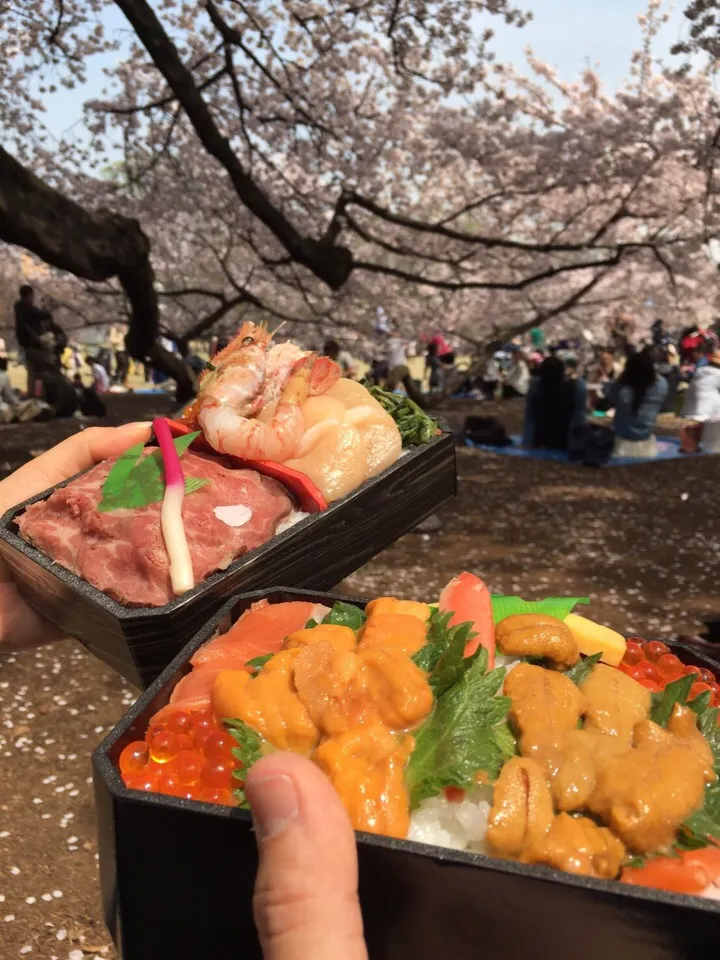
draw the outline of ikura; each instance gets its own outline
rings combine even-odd
[[[689,700],[709,690],[712,696],[712,706],[720,706],[720,685],[716,681],[716,677],[709,669],[685,664],[672,652],[668,646],[660,641],[645,642],[640,638],[633,637],[627,641],[626,651],[619,669],[653,692],[661,692],[670,683],[686,676],[693,676],[697,678],[693,685],[689,694]]]
[[[210,711],[193,714],[179,712],[173,715],[167,723],[150,723],[144,741],[133,741],[125,747],[119,759],[120,771],[126,786],[132,789],[161,793],[178,798],[200,800],[216,804],[237,805],[232,792],[242,782],[232,775],[242,766],[233,756],[235,740],[220,727],[214,715]]]

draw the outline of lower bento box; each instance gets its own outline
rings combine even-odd
[[[227,569],[216,572],[182,596],[161,607],[132,607],[123,605],[74,574],[24,540],[19,533],[17,520],[30,504],[48,498],[50,490],[12,508],[0,519],[0,555],[9,565],[22,595],[28,604],[72,636],[78,638],[94,654],[137,686],[146,687],[230,596],[241,590],[251,590],[265,584],[281,582],[296,587],[328,590],[445,504],[456,492],[455,448],[452,435],[446,431],[425,445],[408,449],[394,464],[324,510],[310,516],[236,560]]]
[[[712,955],[720,936],[720,902],[567,874],[541,867],[358,832],[361,905],[369,953],[372,960],[416,960],[497,958],[521,960],[536,956],[568,960],[691,960]],[[143,736],[149,719],[166,704],[176,683],[188,672],[191,655],[217,632],[224,632],[253,602],[299,600],[330,605],[340,600],[364,607],[364,600],[277,588],[233,597],[155,681],[93,755],[93,767],[99,831],[100,867],[105,917],[123,960],[196,960],[207,955],[216,960],[250,960],[261,956],[252,919],[252,893],[257,860],[250,816],[248,811],[126,789],[117,769],[123,747]],[[686,664],[718,670],[715,662],[681,643],[669,644]]]

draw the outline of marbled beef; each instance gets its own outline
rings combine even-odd
[[[132,510],[98,511],[102,486],[115,461],[105,461],[63,488],[55,490],[48,499],[31,505],[17,521],[21,535],[60,564],[121,603],[132,606],[160,606],[174,599],[169,574],[169,563],[160,525],[161,502]],[[251,470],[227,468],[217,461],[187,452],[181,460],[185,475],[210,479],[209,484],[184,498],[183,518],[197,583],[272,537],[279,522],[293,510],[293,503],[282,484]],[[214,507],[244,505],[252,511],[251,518],[241,526],[232,526],[215,516]]]

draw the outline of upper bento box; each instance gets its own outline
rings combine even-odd
[[[365,833],[357,833],[361,903],[369,955],[374,960],[478,960],[527,960],[532,957],[572,960],[693,960],[713,954],[720,932],[720,902],[564,873],[543,867]],[[123,748],[143,735],[150,718],[167,703],[176,684],[188,671],[193,653],[218,631],[222,633],[256,601],[266,598],[271,603],[299,600],[328,605],[340,600],[364,607],[363,600],[277,588],[232,598],[157,679],[95,752],[93,762],[99,829],[100,866],[105,915],[121,955],[129,960],[196,960],[210,950],[214,960],[261,958],[252,918],[252,893],[257,860],[250,816],[246,810],[126,789],[117,767]],[[670,643],[673,652],[686,664],[717,670],[717,664],[683,644]]]
[[[146,687],[230,595],[278,581],[296,587],[331,588],[439,508],[456,494],[455,447],[451,433],[443,431],[424,445],[406,449],[393,464],[320,512],[314,513],[237,559],[226,569],[215,572],[185,594],[162,606],[125,606],[68,570],[19,536],[18,520],[31,504],[47,499],[53,491],[49,490],[10,509],[0,520],[0,554],[10,567],[21,594],[30,605],[70,635],[80,639],[96,656],[138,686]],[[66,487],[71,479],[53,489]]]

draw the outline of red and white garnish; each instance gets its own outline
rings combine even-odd
[[[193,588],[195,584],[191,557],[186,537],[182,514],[182,509],[185,492],[185,479],[180,462],[167,421],[163,418],[155,418],[153,428],[162,455],[165,477],[165,488],[161,511],[161,527],[170,562],[169,572],[174,593],[180,595]]]

